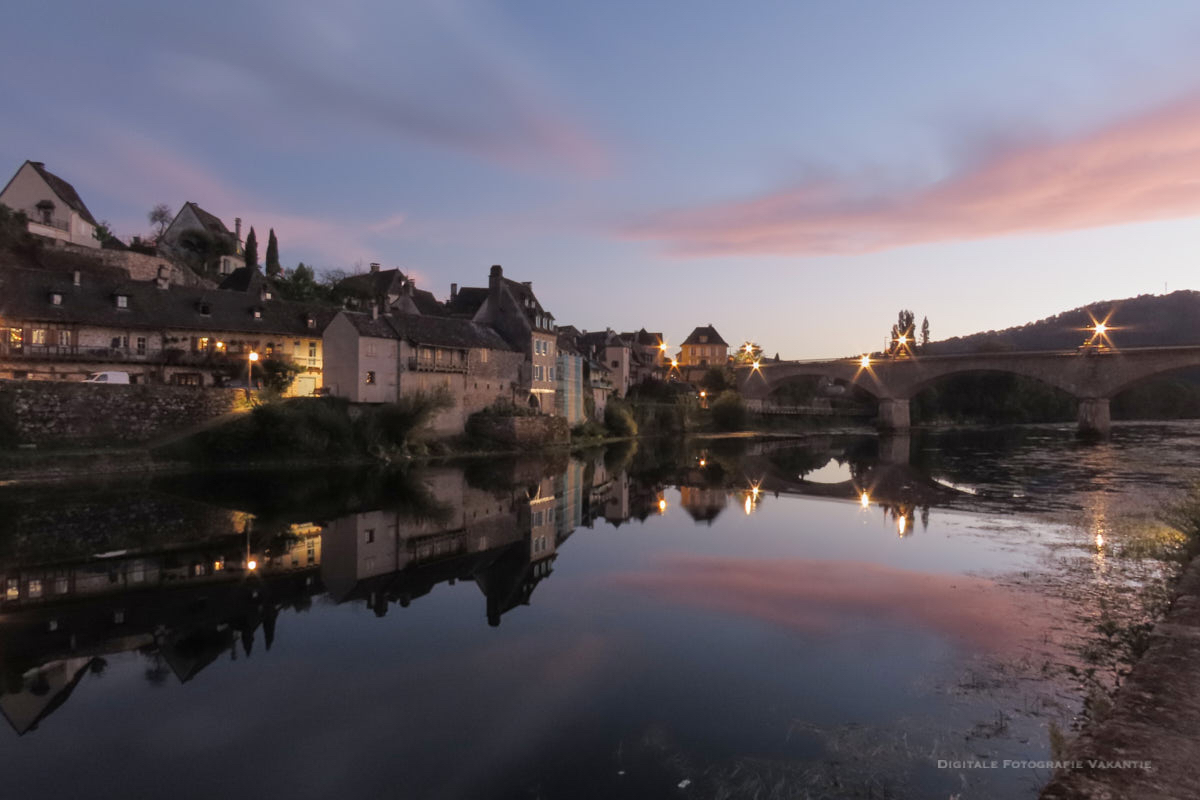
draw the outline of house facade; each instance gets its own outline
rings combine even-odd
[[[26,161],[17,171],[0,193],[0,203],[25,214],[28,219],[28,230],[32,234],[59,242],[99,249],[102,244],[96,236],[98,224],[72,185],[46,170],[43,162]]]
[[[341,311],[325,329],[324,343],[329,363],[325,386],[331,394],[364,403],[396,402],[401,397],[419,392],[446,392],[452,404],[433,419],[432,428],[438,434],[462,433],[468,416],[499,401],[512,403],[519,398],[524,356],[489,327],[464,319],[413,314],[380,314],[376,308],[372,313]]]
[[[679,366],[684,368],[699,367],[724,366],[728,359],[728,345],[711,324],[695,328],[683,343],[678,358]]]
[[[277,300],[262,291],[252,294],[172,285],[165,274],[152,281],[136,281],[117,276],[12,268],[0,273],[0,378],[80,381],[92,372],[115,370],[128,372],[132,382],[212,386],[243,379],[252,352],[262,360],[285,359],[302,368],[289,393],[295,395],[311,394],[322,385],[323,354],[320,332],[330,312],[316,307]]]
[[[217,272],[221,275],[229,275],[237,269],[245,266],[244,253],[241,237],[241,218],[235,218],[235,229],[231,232],[225,225],[220,218],[201,208],[194,202],[189,201],[184,203],[164,232],[158,244],[159,250],[165,254],[177,257],[187,249],[184,245],[185,234],[189,232],[198,232],[203,233],[222,243],[229,253],[218,257]]]

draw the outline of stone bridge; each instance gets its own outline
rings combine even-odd
[[[945,377],[966,373],[995,372],[1024,376],[1066,392],[1079,400],[1079,430],[1084,433],[1106,434],[1110,427],[1109,403],[1112,397],[1143,381],[1163,374],[1200,365],[1200,345],[1125,349],[985,353],[874,359],[867,365],[859,358],[824,361],[764,363],[757,368],[740,366],[736,371],[739,389],[752,408],[763,405],[772,391],[791,380],[809,377],[822,377],[858,387],[879,400],[878,426],[886,430],[903,430],[910,426],[909,403],[919,392]]]

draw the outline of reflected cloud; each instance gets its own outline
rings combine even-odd
[[[977,578],[905,570],[878,564],[845,561],[785,560],[768,561],[722,557],[678,556],[665,557],[653,571],[622,574],[613,579],[617,585],[637,590],[675,604],[755,619],[777,626],[809,632],[833,631],[863,619],[883,620],[892,625],[921,628],[981,650],[1001,650],[1032,638],[1049,620],[1046,611],[1039,614],[1021,606],[1014,595],[990,581]]]

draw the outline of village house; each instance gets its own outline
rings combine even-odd
[[[42,162],[26,161],[17,171],[0,193],[0,203],[15,211],[23,212],[28,219],[28,230],[32,234],[62,243],[98,249],[102,246],[96,235],[98,224],[72,185],[47,170]]]
[[[560,327],[556,340],[557,349],[556,372],[557,381],[556,394],[556,414],[563,417],[571,428],[581,423],[587,418],[587,398],[589,393],[586,388],[584,379],[586,359],[579,350],[573,338],[565,334]]]
[[[397,268],[382,270],[379,263],[370,263],[369,272],[350,276],[343,279],[334,287],[333,294],[347,309],[367,311],[373,303],[382,311],[439,316],[447,316],[447,310],[429,291],[416,289],[414,281]]]
[[[630,345],[632,353],[632,372],[631,381],[635,385],[649,378],[663,378],[670,372],[671,357],[662,332],[650,332],[643,328],[637,331],[621,333],[620,338]]]
[[[580,333],[577,339],[579,348],[590,359],[604,365],[609,371],[609,379],[617,396],[625,397],[634,382],[634,367],[632,347],[623,339],[610,329],[604,331]]]
[[[525,404],[546,414],[556,414],[556,390],[557,333],[553,315],[546,311],[537,299],[530,282],[519,283],[505,278],[501,265],[495,265],[490,269],[488,289],[469,287],[460,290],[452,284],[448,308],[451,315],[470,318],[476,322],[491,326],[510,344],[526,356],[519,381]]]
[[[327,388],[330,393],[360,403],[395,402],[398,398],[417,392],[447,391],[453,404],[438,414],[432,424],[433,431],[443,434],[462,433],[468,416],[498,402],[514,403],[524,393],[520,386],[524,355],[489,327],[467,319],[409,314],[380,314],[377,307],[370,313],[339,311],[324,331]]]
[[[253,282],[248,291],[240,292],[171,285],[164,265],[155,281],[135,281],[118,272],[104,274],[13,268],[0,272],[0,378],[79,380],[96,371],[124,371],[131,381],[209,386],[243,378],[252,352],[263,360],[286,359],[301,369],[289,392],[295,395],[313,394],[322,384],[321,331],[332,312],[319,307],[276,300],[265,283]]]
[[[235,218],[235,230],[231,232],[219,218],[199,207],[195,202],[187,201],[180,209],[163,233],[158,243],[158,250],[164,254],[177,258],[184,256],[188,250],[188,233],[199,233],[207,236],[222,246],[227,252],[219,257],[217,264],[217,274],[228,275],[245,265],[244,251],[241,235],[242,218]]]
[[[682,344],[678,359],[680,368],[724,366],[728,359],[728,345],[711,324],[695,328]]]

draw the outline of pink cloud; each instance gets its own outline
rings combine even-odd
[[[1043,602],[1036,608],[1022,608],[1021,599],[987,579],[912,571],[876,564],[840,561],[796,560],[768,561],[738,558],[678,556],[667,558],[652,571],[619,575],[615,582],[679,604],[756,619],[774,625],[806,631],[834,631],[858,620],[867,619],[929,630],[981,650],[998,650],[1037,639],[1052,621],[1053,610]]]
[[[79,184],[104,187],[104,193],[112,200],[148,209],[156,202],[167,200],[173,213],[186,201],[193,201],[220,218],[232,229],[235,216],[243,218],[244,234],[253,225],[264,248],[268,229],[275,229],[287,262],[296,260],[285,256],[290,247],[321,255],[331,267],[382,260],[379,251],[367,241],[372,238],[392,235],[404,227],[405,215],[396,213],[377,219],[340,219],[308,215],[280,210],[275,203],[222,180],[217,173],[156,141],[97,123],[92,146],[104,156],[81,158],[65,165],[64,173]],[[113,220],[119,233],[145,232],[149,227],[144,216],[137,219]],[[91,201],[98,209],[104,204]]]
[[[822,180],[744,200],[661,213],[625,229],[630,238],[665,241],[672,253],[687,256],[716,256],[737,254],[814,255],[869,252],[925,243],[1076,230],[1144,221],[1187,217],[1200,214],[1200,96],[1194,96],[1077,137],[1035,143],[994,154],[935,183],[901,190],[881,190],[842,179]]]

